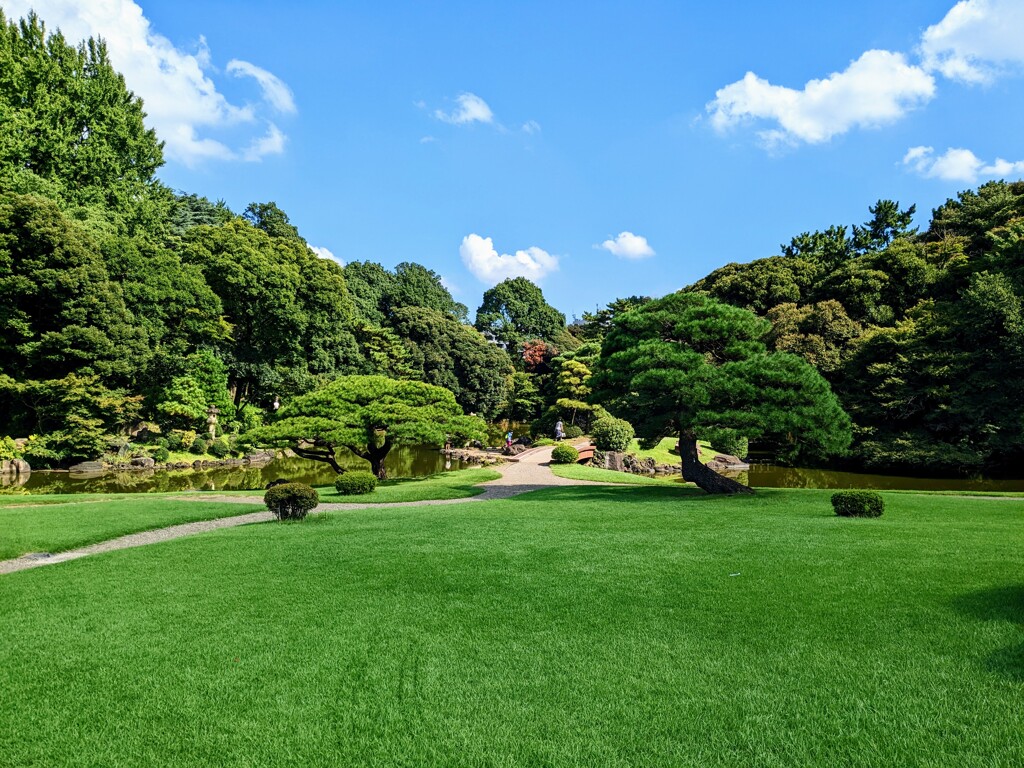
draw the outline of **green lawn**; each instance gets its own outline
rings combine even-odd
[[[641,458],[653,458],[659,463],[677,465],[681,463],[681,456],[674,450],[678,442],[678,437],[664,438],[656,447],[650,450],[641,449],[638,440],[634,439],[627,451],[636,455]],[[699,460],[703,463],[710,461],[717,453],[706,441],[698,441],[698,452]]]
[[[464,498],[479,495],[486,490],[478,484],[501,477],[500,473],[492,469],[468,469],[441,473],[421,478],[387,480],[380,484],[372,494],[348,496],[338,494],[332,486],[317,488],[323,503],[390,503],[440,499],[445,500]]]
[[[337,765],[1004,766],[1024,763],[1024,501],[886,494],[887,512],[880,520],[838,519],[831,514],[828,491],[761,491],[754,497],[710,497],[668,487],[577,487],[545,490],[498,503],[351,511],[296,524],[247,526],[0,577],[4,624],[0,644],[0,754],[8,765],[333,766]]]
[[[0,510],[0,560],[16,557],[27,552],[58,552],[127,534],[176,524],[244,514],[264,508],[262,504],[256,506],[234,503],[198,503],[140,494],[113,495],[83,495],[76,496],[50,497],[19,496],[20,504],[5,498]]]
[[[669,478],[658,478],[577,464],[561,465],[551,463],[550,468],[555,475],[565,478],[601,482],[608,482],[627,485],[643,485],[664,486],[675,481]]]

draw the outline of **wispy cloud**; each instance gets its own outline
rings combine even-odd
[[[112,64],[124,75],[127,85],[144,100],[147,122],[164,142],[168,158],[189,165],[212,160],[252,160],[283,149],[284,137],[277,127],[259,116],[264,107],[285,114],[296,110],[287,86],[272,74],[252,64],[236,60],[229,63],[228,68],[233,74],[254,77],[262,88],[263,102],[241,106],[232,103],[219,91],[212,77],[211,53],[202,36],[194,52],[180,49],[155,31],[139,5],[131,0],[90,0],[86,2],[70,2],[66,0],[4,0],[4,11],[10,17],[26,16],[33,8],[52,30],[58,26],[71,43],[92,36],[106,39]],[[266,135],[253,137],[261,124],[268,126]],[[229,141],[221,136],[229,128],[235,138]]]
[[[1024,174],[1024,161],[1009,161],[999,158],[989,163],[978,158],[971,150],[963,148],[948,148],[942,155],[936,155],[932,146],[918,146],[909,149],[903,159],[903,164],[922,176],[927,178],[974,183],[982,178],[1005,178]]]
[[[464,125],[476,122],[487,124],[495,122],[493,112],[485,101],[477,95],[468,92],[460,94],[456,99],[457,108],[449,112],[438,109],[434,111],[434,117],[444,122],[455,125]]]
[[[646,238],[628,231],[620,232],[614,239],[607,239],[594,248],[599,248],[607,251],[618,257],[635,260],[654,256],[655,252],[648,242]]]
[[[318,257],[326,259],[332,260],[343,266],[346,265],[344,261],[327,248],[310,245],[309,247]]]
[[[485,238],[475,234],[469,234],[464,238],[460,247],[460,254],[467,269],[482,282],[492,286],[505,279],[520,276],[538,282],[548,274],[558,269],[558,257],[536,246],[517,251],[513,254],[501,254],[495,249],[491,238]]]

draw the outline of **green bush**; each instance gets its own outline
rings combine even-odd
[[[202,455],[206,453],[208,448],[208,444],[206,440],[201,437],[196,437],[188,448],[189,452],[196,455]]]
[[[625,451],[630,445],[635,433],[631,424],[624,420],[608,416],[595,422],[591,432],[596,448],[603,451]]]
[[[165,449],[170,451],[170,443],[169,439],[165,437],[161,437],[156,440],[155,443],[157,446]]]
[[[20,457],[14,440],[8,436],[4,436],[0,442],[0,460],[9,460],[16,459]]]
[[[574,425],[570,425],[564,428],[564,435],[566,439],[575,439],[583,436],[583,430],[578,426]]]
[[[303,519],[309,511],[319,505],[319,495],[312,487],[301,483],[287,483],[273,487],[266,491],[264,501],[268,509],[280,520],[290,519],[299,520]]]
[[[732,429],[707,430],[701,438],[707,440],[716,451],[743,459],[747,457],[749,449],[749,440]]]
[[[206,451],[217,458],[224,458],[230,454],[230,447],[226,441],[222,439],[211,442]]]
[[[831,501],[836,515],[848,517],[879,517],[883,514],[884,504],[883,498],[877,493],[870,491],[842,491],[832,494]]]
[[[168,434],[166,441],[167,445],[165,447],[170,451],[181,451],[184,449],[183,436],[182,432],[175,431]]]
[[[548,446],[555,445],[556,441],[550,438],[546,437],[542,437],[537,439],[532,442],[532,446],[535,447]]]
[[[342,495],[361,495],[373,492],[376,488],[378,482],[377,478],[373,473],[366,471],[348,471],[337,477],[334,484],[338,493]]]
[[[169,456],[169,452],[167,448],[162,446],[158,446],[152,456],[155,462],[160,463],[167,463]]]
[[[560,444],[555,447],[552,452],[552,462],[558,464],[569,464],[576,463],[579,459],[579,454],[577,450],[570,445]]]

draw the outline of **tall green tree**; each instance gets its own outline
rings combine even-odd
[[[711,493],[753,492],[748,488],[709,469],[698,461],[697,440],[703,430],[729,436],[773,441],[787,458],[842,452],[848,447],[851,435],[850,422],[825,380],[809,364],[794,355],[768,352],[763,341],[770,324],[748,311],[726,305],[699,294],[680,292],[652,302],[619,317],[604,342],[598,367],[590,381],[596,399],[616,415],[629,421],[648,445],[670,435],[679,435],[684,477]]]
[[[485,292],[476,316],[475,327],[489,338],[494,340],[511,353],[518,350],[525,341],[537,339],[558,344],[566,335],[565,316],[546,302],[540,288],[524,277],[518,277],[505,280]]]
[[[252,433],[254,439],[264,444],[288,447],[301,457],[327,463],[340,475],[344,470],[337,461],[337,449],[345,448],[367,461],[378,478],[386,479],[385,460],[392,447],[402,445],[425,445],[442,446],[450,434],[465,440],[485,438],[484,423],[481,418],[464,416],[451,391],[422,382],[400,381],[378,376],[348,376],[339,378],[324,387],[293,399],[282,407],[275,422]]]

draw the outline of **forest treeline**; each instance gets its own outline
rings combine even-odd
[[[367,260],[342,264],[318,256],[275,202],[254,202],[240,213],[200,195],[168,189],[157,177],[163,146],[144,122],[144,108],[111,65],[102,42],[71,44],[34,17],[10,22],[0,14],[0,435],[34,438],[20,448],[34,466],[55,466],[103,454],[141,422],[167,430],[202,430],[209,408],[216,407],[225,434],[242,435],[261,424],[274,407],[345,374],[368,374],[423,381],[450,389],[465,412],[493,420],[533,421],[537,431],[548,431],[557,419],[585,429],[596,412],[589,386],[604,336],[618,316],[647,302],[643,297],[621,298],[570,323],[526,278],[509,279],[487,291],[473,318],[431,269],[409,261],[390,269]],[[912,212],[880,200],[866,225],[801,234],[771,258],[723,267],[689,288],[769,319],[768,347],[801,355],[827,378],[855,425],[851,461],[875,468],[951,471],[999,470],[1015,467],[1022,454],[1024,363],[1021,299],[1024,294],[1024,185],[997,182],[963,194],[936,210],[926,231],[911,229]]]

